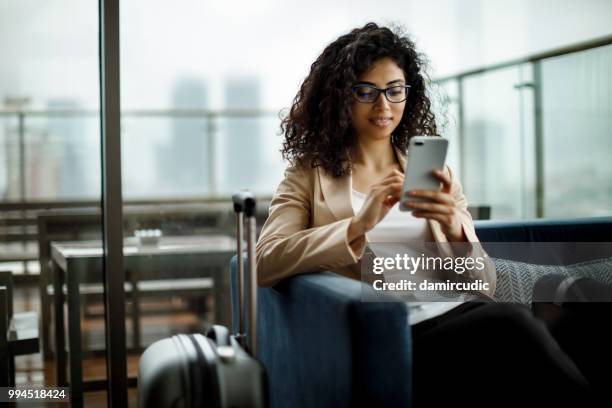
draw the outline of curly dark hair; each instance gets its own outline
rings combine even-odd
[[[411,86],[403,115],[391,138],[392,144],[402,151],[406,151],[410,137],[414,135],[437,135],[435,119],[426,90],[425,57],[416,51],[414,43],[398,29],[394,30],[369,23],[339,38],[327,46],[311,67],[309,74],[302,84],[287,115],[281,121],[281,131],[285,137],[282,150],[283,158],[294,164],[320,166],[335,178],[349,174],[351,170],[350,151],[356,140],[352,127],[351,108],[353,97],[351,88],[373,63],[385,57],[391,58],[403,70],[407,85]]]

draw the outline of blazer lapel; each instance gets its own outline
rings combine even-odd
[[[351,198],[351,176],[349,175],[335,179],[319,166],[316,168],[319,178],[324,199],[333,216],[338,220],[349,218],[355,215],[352,207]]]

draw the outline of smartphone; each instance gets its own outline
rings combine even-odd
[[[400,211],[411,211],[411,208],[405,207],[404,202],[408,201],[421,202],[430,200],[419,197],[412,197],[407,195],[408,191],[417,189],[438,191],[440,187],[440,181],[432,175],[434,170],[442,170],[444,169],[448,146],[448,140],[442,137],[436,136],[413,136],[409,142],[407,154],[406,166],[404,170],[404,181],[401,194],[400,207]]]

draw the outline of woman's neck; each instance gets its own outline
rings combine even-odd
[[[369,171],[378,172],[383,171],[396,164],[397,162],[393,146],[387,138],[383,140],[358,140],[356,145],[353,149],[351,156],[352,163],[364,168]]]

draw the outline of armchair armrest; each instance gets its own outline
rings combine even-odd
[[[272,407],[303,407],[410,406],[411,392],[411,347],[407,308],[404,303],[391,301],[381,294],[381,302],[362,302],[362,290],[374,290],[360,282],[329,272],[294,276],[271,288],[258,288],[258,357],[267,369],[270,389],[270,402]],[[232,292],[235,293],[235,257],[232,261]],[[236,317],[235,296],[232,296],[232,314]]]

